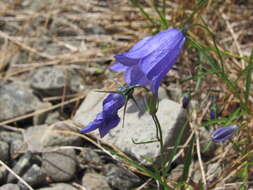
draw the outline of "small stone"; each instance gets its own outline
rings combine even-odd
[[[72,134],[80,132],[76,129],[68,125],[67,123],[63,122],[58,122],[53,125],[49,126],[48,125],[44,125],[29,127],[24,133],[24,140],[27,144],[28,146],[28,150],[32,152],[41,152],[45,149],[50,147],[65,146],[80,146],[82,141],[82,138],[76,135]]]
[[[84,148],[81,152],[81,158],[82,156],[81,162],[85,164],[90,163],[99,165],[101,163],[101,159],[99,155],[94,150],[90,148]]]
[[[42,158],[43,158],[42,165],[43,169],[46,171],[47,175],[51,177],[53,181],[58,182],[62,182],[71,180],[75,175],[75,174],[77,167],[75,151],[71,149],[63,149],[65,150],[60,150],[55,152],[43,153]]]
[[[5,84],[1,86],[0,87],[0,107],[5,109],[1,109],[0,120],[0,121],[5,120],[6,120],[20,116],[29,113],[38,109],[42,106],[42,102],[34,95],[32,91],[29,87],[24,84],[20,82],[16,82],[14,83]]]
[[[62,183],[57,183],[49,185],[52,187],[48,187],[37,189],[38,190],[78,190],[72,186],[68,184]]]
[[[19,159],[12,169],[17,175],[21,176],[27,171],[30,166],[32,157],[32,154],[31,153],[27,153],[25,154],[21,157]],[[17,178],[13,175],[10,173],[9,173],[7,178],[7,182],[10,183],[12,183],[17,182]]]
[[[86,188],[84,189],[91,190],[111,190],[110,186],[108,184],[105,177],[99,174],[95,173],[87,173],[83,176],[82,181],[82,185]]]
[[[9,156],[10,158],[9,153],[9,144],[3,141],[0,141],[0,156],[1,160],[5,162],[8,161],[9,161]]]
[[[26,152],[27,148],[27,144],[22,140],[18,139],[17,140],[13,140],[11,143],[10,148],[11,146],[10,151],[11,157],[12,159],[16,159],[16,157],[18,157],[21,153]]]
[[[0,134],[0,140],[3,141],[7,142],[7,143],[11,144],[11,143],[13,140],[14,139],[22,140],[23,138],[21,134],[14,132],[5,131],[1,131]]]
[[[30,84],[31,82],[31,87],[37,90],[38,90],[46,95],[50,95],[55,96],[63,94],[63,90],[66,85],[68,86],[68,85],[65,72],[63,68],[51,67],[44,67],[35,71],[32,76],[31,79]]]
[[[119,167],[113,164],[107,164],[105,167],[105,175],[107,180],[112,187],[123,190],[128,190],[140,184],[141,180],[139,177],[130,171],[121,167]]]
[[[38,185],[46,181],[46,174],[37,164],[33,164],[22,177],[22,179],[24,179],[29,185],[33,186]],[[19,182],[17,183],[21,186],[24,186],[23,183]]]
[[[54,124],[55,123],[59,122],[59,118],[60,116],[59,112],[55,111],[56,112],[49,113],[45,121],[45,124],[50,125]]]
[[[13,184],[9,183],[10,184],[6,184],[0,187],[0,190],[20,190],[20,188],[17,184]]]

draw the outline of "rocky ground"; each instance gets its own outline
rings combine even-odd
[[[93,92],[97,89],[108,90],[115,89],[122,80],[121,76],[110,72],[107,68],[113,61],[113,55],[127,49],[135,42],[150,33],[150,28],[146,20],[125,0],[121,1],[117,0],[107,1],[95,0],[44,0],[3,0],[0,4],[0,111],[0,159],[5,164],[0,164],[0,190],[24,190],[28,189],[51,190],[125,190],[135,188],[142,189],[149,188],[154,189],[154,184],[147,176],[120,160],[105,149],[104,145],[147,165],[156,162],[159,154],[156,143],[145,145],[135,145],[131,141],[143,141],[155,138],[152,121],[146,114],[138,112],[132,103],[128,106],[125,127],[118,126],[116,130],[101,140],[96,132],[86,137],[79,133],[79,129],[94,119],[101,108],[101,100],[105,97],[103,93]],[[172,147],[179,127],[186,122],[189,110],[183,109],[181,103],[184,91],[190,88],[191,84],[179,84],[178,80],[197,71],[188,68],[194,66],[194,59],[190,56],[192,52],[184,52],[179,64],[170,74],[159,91],[160,105],[158,116],[164,126],[163,130],[167,147]],[[220,165],[217,161],[217,154],[229,151],[230,147],[217,148],[214,144],[208,150],[202,152],[204,164],[204,169],[208,183],[214,182],[221,173]],[[237,17],[230,17],[234,11],[249,9],[252,4],[246,6],[235,0],[228,12],[227,22],[233,21],[234,27],[238,25]],[[203,108],[215,97],[203,90],[192,103],[191,111],[195,109],[200,100]],[[239,52],[249,54],[252,41],[248,43],[246,39],[252,39],[252,33],[248,33],[239,37]],[[177,180],[182,174],[182,163],[179,158],[175,162],[174,168],[171,172],[170,181]],[[202,179],[198,158],[191,168],[192,181],[197,182]],[[211,130],[200,128],[199,137],[203,147],[208,143]],[[177,3],[169,3],[167,11],[174,17],[176,8],[180,9]],[[252,15],[242,15],[246,18],[243,27],[252,29]],[[216,84],[217,80],[213,79],[204,84],[204,88],[210,84]],[[217,28],[220,23],[216,23],[215,16],[206,15],[213,19],[209,23],[215,23]],[[217,34],[222,37],[229,32],[229,28]],[[153,158],[151,162],[144,162],[143,157]],[[191,133],[189,128],[186,134],[185,144]],[[227,42],[231,42],[231,37],[223,37]],[[139,104],[144,104],[140,97]],[[235,44],[232,49],[238,48]],[[151,13],[152,9],[146,9]]]

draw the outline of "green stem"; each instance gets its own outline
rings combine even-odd
[[[161,160],[161,165],[162,175],[165,179],[166,177],[166,171],[164,166],[165,162],[165,158],[164,160],[165,154],[164,149],[163,138],[161,126],[156,114],[153,114],[151,115],[154,122],[156,126],[156,129],[158,133],[158,136],[157,137],[160,144],[160,148]]]

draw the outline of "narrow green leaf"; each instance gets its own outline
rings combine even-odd
[[[186,122],[182,128],[180,130],[179,134],[177,135],[173,151],[171,153],[166,161],[167,165],[166,163],[166,171],[169,171],[172,163],[172,161],[178,150],[178,147],[181,141],[186,127],[187,127],[188,123]]]
[[[183,182],[186,182],[188,178],[190,166],[193,158],[193,152],[194,148],[193,150],[194,145],[193,147],[194,143],[194,137],[193,137],[190,142],[189,147],[187,150],[186,157],[185,159],[183,172],[182,179]]]
[[[245,99],[245,103],[248,104],[249,97],[250,93],[251,85],[252,78],[251,75],[252,77],[253,63],[253,49],[252,49],[250,57],[249,68],[246,75],[245,90],[245,95],[244,93]]]

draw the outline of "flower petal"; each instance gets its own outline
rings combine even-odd
[[[163,31],[153,36],[149,36],[140,41],[127,52],[120,54],[121,57],[120,56],[118,60],[117,56],[116,59],[123,64],[129,64],[124,62],[126,61],[119,59],[122,58],[123,57],[129,59],[137,61],[140,59],[145,57],[149,55],[153,52],[159,50],[162,45],[165,44],[165,45],[169,43],[173,44],[178,37],[178,34],[183,32],[179,31],[181,30],[173,29],[169,29],[164,31]]]
[[[168,38],[165,42],[161,43],[160,47],[149,55],[141,60],[139,63],[143,72],[146,74],[148,79],[151,80],[160,73],[165,71],[166,69],[166,73],[168,72],[171,67],[175,64],[176,60],[180,53],[182,47],[184,43],[185,39],[182,33],[179,31],[175,37],[175,39]]]
[[[97,129],[98,128],[100,128],[103,124],[103,120],[102,116],[103,117],[101,113],[99,113],[94,121],[89,123],[85,128],[80,130],[81,133],[87,133]]]
[[[108,68],[111,70],[117,72],[124,72],[130,67],[125,65],[124,65],[119,62],[117,62],[115,63]]]
[[[117,114],[111,117],[112,118],[106,119],[106,120],[102,127],[99,128],[100,137],[102,138],[103,137],[113,128],[114,128],[119,124],[120,120],[119,116]]]
[[[103,114],[105,118],[111,117],[111,115],[113,115],[117,114],[117,112],[125,103],[125,98],[122,94],[114,93],[110,93],[103,102]]]
[[[145,75],[139,67],[140,66],[137,65],[130,67],[125,73],[124,79],[125,77],[125,82],[129,85],[136,85],[136,84],[144,86],[148,85],[150,82],[146,77]]]

